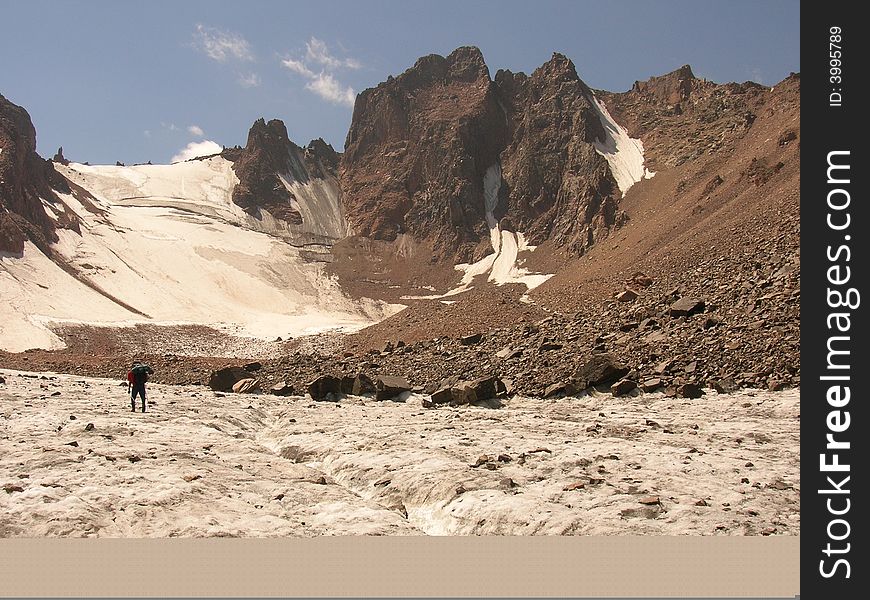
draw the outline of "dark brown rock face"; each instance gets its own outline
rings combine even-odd
[[[296,199],[293,193],[286,188],[281,177],[290,182],[295,181],[305,184],[312,179],[323,179],[337,174],[339,156],[332,147],[321,139],[314,140],[305,148],[301,148],[290,140],[283,122],[274,118],[267,123],[263,118],[254,123],[249,132],[246,147],[225,149],[223,155],[234,162],[234,170],[240,181],[233,190],[232,201],[253,216],[258,217],[260,209],[268,210],[273,217],[295,225],[303,224],[303,217],[293,205]]]
[[[65,179],[55,171],[50,161],[43,160],[36,152],[36,133],[29,115],[25,109],[12,103],[0,94],[0,251],[16,254],[23,252],[25,239],[29,239],[46,252],[49,243],[58,240],[55,231],[56,226],[73,225],[69,219],[57,224],[48,217],[42,204],[42,200],[53,204],[59,202],[54,190],[70,191]]]
[[[690,95],[696,80],[690,65],[684,65],[678,69],[665,75],[652,77],[645,82],[635,81],[632,91],[642,94],[647,94],[666,104],[675,105],[688,99]]]
[[[591,90],[579,78],[571,61],[558,53],[529,76],[504,70],[497,72],[495,82],[510,130],[510,142],[501,155],[503,177],[508,186],[508,215],[517,230],[523,231],[533,244],[551,239],[579,254],[624,218],[616,206],[620,193],[604,158],[596,152],[592,142],[605,139],[605,132],[593,103]]]
[[[446,57],[431,55],[420,59],[410,70],[358,95],[341,165],[345,212],[356,233],[368,237],[390,240],[403,233],[432,242],[436,256],[469,258],[473,247],[488,235],[485,217],[484,175],[492,168],[501,172],[500,184],[492,216],[525,233],[534,244],[549,238],[580,252],[621,219],[616,201],[620,194],[603,158],[596,152],[592,142],[605,135],[588,87],[579,79],[571,61],[558,53],[530,76],[500,70],[493,81],[477,47],[461,47]]]
[[[418,239],[431,239],[440,253],[446,255],[454,252],[464,243],[476,243],[485,232],[483,178],[486,169],[497,162],[499,151],[505,146],[503,119],[487,68],[478,49],[463,46],[445,58],[436,54],[424,57],[404,73],[360,94],[357,99],[342,161],[342,185],[346,213],[357,234],[390,241],[405,232]]]

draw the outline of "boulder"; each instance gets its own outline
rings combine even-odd
[[[647,275],[641,272],[636,272],[632,277],[630,281],[633,284],[642,287],[648,287],[654,283],[653,279]]]
[[[474,345],[478,344],[482,340],[483,334],[479,333],[473,334],[461,337],[459,341],[463,345]]]
[[[295,390],[294,390],[293,386],[289,385],[286,382],[282,381],[270,387],[270,394],[278,396],[287,396],[294,395]]]
[[[718,319],[713,317],[707,317],[702,324],[702,329],[708,329],[719,325],[722,322]]]
[[[639,325],[639,328],[644,329],[650,328],[651,329],[655,329],[659,327],[659,322],[655,319],[650,317],[642,320]]]
[[[455,375],[444,378],[438,382],[432,382],[424,386],[424,392],[431,395],[438,390],[451,388],[460,381],[460,377]]]
[[[341,378],[340,388],[342,394],[353,394],[353,385],[355,377],[347,375],[343,375]]]
[[[684,383],[686,384],[679,385],[676,390],[678,397],[693,399],[699,398],[704,394],[700,386],[694,383]]]
[[[243,366],[246,371],[250,372],[254,372],[262,369],[262,363],[258,361],[254,361]]]
[[[615,297],[618,302],[630,302],[635,300],[639,297],[637,293],[630,289],[626,289],[620,293]]]
[[[337,395],[341,393],[341,379],[331,375],[323,375],[318,377],[306,386],[307,391],[313,400],[318,401],[336,399]]]
[[[510,397],[516,394],[516,390],[513,379],[500,379],[501,384],[504,386],[505,394],[506,396]]]
[[[212,372],[209,380],[208,385],[212,390],[223,392],[229,392],[233,391],[233,386],[239,381],[250,378],[250,373],[242,368],[233,366],[234,367],[226,367]]]
[[[379,376],[375,381],[376,400],[388,400],[412,389],[405,377]]]
[[[497,396],[500,379],[491,376],[489,377],[479,378],[472,381],[463,381],[456,384],[452,389],[453,403],[458,404],[465,404],[493,399]]]
[[[710,381],[709,386],[714,389],[718,393],[731,393],[739,390],[739,387],[733,379],[728,378],[719,379],[719,380]]]
[[[453,399],[452,387],[441,387],[433,392],[430,397],[433,404],[445,404],[451,402]]]
[[[621,396],[635,389],[637,386],[636,382],[627,379],[623,379],[611,385],[611,392],[613,396]]]
[[[259,380],[254,378],[248,378],[237,381],[232,387],[232,391],[235,393],[250,393],[259,390]]]
[[[704,299],[702,300],[690,297],[683,297],[670,305],[669,310],[670,317],[691,316],[704,311],[705,305]]]
[[[640,386],[644,392],[652,392],[663,386],[661,378],[651,378],[642,382]]]
[[[552,384],[546,387],[543,394],[543,398],[550,398],[558,396],[562,394],[566,395],[570,395],[576,392],[574,385],[569,382],[561,382]]]
[[[611,384],[618,380],[627,374],[629,369],[616,360],[612,355],[605,353],[600,354],[595,354],[574,373],[574,384],[576,388],[581,390],[593,386]]]
[[[469,381],[462,381],[452,388],[452,399],[453,403],[458,405],[471,403],[478,400],[473,382]]]
[[[478,400],[488,400],[496,397],[497,394],[499,378],[490,376],[489,377],[479,378],[473,381],[474,390]]]
[[[374,382],[371,378],[361,372],[353,379],[353,383],[351,391],[352,394],[357,396],[376,392],[376,387]]]

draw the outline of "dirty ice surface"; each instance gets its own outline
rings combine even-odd
[[[237,181],[230,162],[220,157],[167,165],[145,165],[133,167],[86,166],[74,163],[55,168],[93,194],[93,200],[79,194],[60,194],[63,207],[44,202],[45,211],[54,219],[66,210],[75,213],[81,221],[81,234],[58,228],[59,241],[53,248],[78,274],[70,274],[28,242],[22,257],[0,255],[0,348],[16,352],[35,347],[58,348],[63,344],[51,331],[51,324],[75,322],[121,326],[139,322],[207,324],[239,335],[268,339],[312,333],[328,329],[355,330],[393,314],[403,306],[348,297],[324,270],[331,235],[341,235],[341,208],[328,206],[336,197],[321,180],[312,181],[309,197],[301,193],[299,183],[293,183],[303,216],[323,216],[323,223],[289,230],[266,213],[257,221],[231,202],[231,191]]]
[[[796,535],[800,534],[799,391],[714,393],[693,401],[648,394],[615,398],[608,394],[548,400],[514,397],[499,408],[464,406],[423,409],[418,395],[399,402],[353,397],[334,403],[261,395],[218,395],[204,387],[148,385],[149,411],[131,413],[125,389],[113,380],[0,370],[0,467],[0,537],[41,536],[99,537],[391,535]]]
[[[606,132],[606,139],[602,141],[597,140],[593,143],[597,152],[605,157],[621,192],[625,194],[631,186],[645,178],[652,178],[655,174],[644,167],[644,148],[641,140],[630,137],[626,131],[612,118],[603,102],[594,97],[593,105]]]

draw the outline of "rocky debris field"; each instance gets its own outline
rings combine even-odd
[[[798,535],[800,530],[799,392],[747,390],[726,394],[710,393],[702,399],[669,398],[660,392],[619,397],[595,392],[569,398],[535,399],[518,396],[505,400],[499,410],[473,405],[421,408],[426,396],[407,393],[392,401],[379,401],[370,396],[346,396],[339,402],[313,402],[306,397],[219,393],[200,386],[148,385],[149,411],[131,413],[125,389],[112,379],[3,370],[0,377],[0,536],[151,537],[478,534],[507,535],[689,534],[694,535]]]
[[[800,257],[768,261],[758,252],[739,269],[732,269],[733,260],[712,261],[693,278],[683,276],[674,288],[668,279],[656,280],[640,272],[628,277],[611,299],[587,305],[571,315],[553,311],[535,322],[522,321],[483,331],[457,327],[454,334],[411,341],[419,332],[400,323],[396,330],[382,324],[353,336],[331,333],[293,340],[266,342],[230,336],[209,328],[185,326],[165,329],[153,326],[113,330],[81,326],[66,331],[67,349],[55,352],[36,350],[16,354],[0,353],[2,367],[38,371],[47,370],[122,379],[131,359],[147,360],[156,370],[154,382],[174,384],[207,384],[216,369],[257,364],[250,372],[264,390],[283,383],[284,393],[303,394],[317,377],[404,377],[411,388],[432,393],[447,382],[494,378],[509,382],[507,393],[539,397],[573,393],[585,388],[577,372],[598,356],[607,355],[622,371],[623,383],[606,378],[595,383],[620,384],[614,391],[619,395],[639,386],[646,391],[660,390],[682,395],[685,386],[730,391],[742,388],[782,389],[800,384]],[[418,310],[424,329],[440,331],[458,305],[442,306],[433,313]]]

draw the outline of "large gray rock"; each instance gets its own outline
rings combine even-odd
[[[549,385],[544,389],[543,396],[545,398],[550,398],[562,395],[570,395],[576,392],[576,390],[573,384],[564,382],[560,382]]]
[[[622,379],[611,386],[611,392],[613,396],[621,396],[635,389],[637,386],[636,382],[626,379]]]
[[[678,386],[676,391],[678,396],[684,398],[695,399],[699,398],[703,395],[703,391],[699,385],[695,383],[686,383]]]
[[[499,388],[499,379],[495,377],[489,377],[479,378],[472,381],[463,381],[458,383],[452,387],[452,402],[455,404],[466,404],[493,399],[497,396]]]
[[[295,390],[292,385],[288,385],[286,382],[282,381],[270,387],[270,394],[278,396],[289,396],[294,395]]]
[[[375,393],[377,390],[374,382],[371,378],[361,372],[354,378],[351,393],[358,396],[364,394]]]
[[[468,335],[460,338],[460,343],[467,346],[472,345],[478,344],[482,340],[483,334],[479,333]]]
[[[341,379],[331,375],[323,375],[318,377],[313,381],[307,385],[308,394],[316,401],[331,400],[335,400],[341,392]]]
[[[385,400],[393,398],[407,391],[411,391],[411,386],[404,377],[380,376],[375,380],[376,396],[376,400]]]
[[[250,372],[240,367],[226,367],[212,372],[209,380],[208,385],[212,390],[224,392],[232,392],[235,384],[241,380],[250,378]]]
[[[610,384],[620,379],[628,373],[629,369],[623,365],[610,354],[602,353],[604,354],[593,354],[588,361],[575,371],[574,378],[574,384],[576,388],[581,390],[593,386]]]
[[[453,400],[453,396],[452,387],[442,387],[438,389],[431,393],[430,397],[433,404],[445,404],[450,402]]]
[[[690,297],[684,297],[671,304],[669,310],[669,314],[673,317],[690,316],[704,311],[705,305],[704,299],[702,300]]]
[[[453,403],[458,405],[471,403],[477,401],[478,399],[475,389],[474,383],[470,381],[462,381],[451,389]]]

